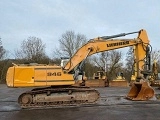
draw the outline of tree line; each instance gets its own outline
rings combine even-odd
[[[60,65],[61,59],[61,57],[72,57],[77,50],[78,49],[87,42],[87,38],[84,34],[76,33],[73,31],[65,31],[67,32],[63,33],[58,41],[59,43],[59,47],[58,47],[53,50],[53,54],[51,58],[47,56],[46,51],[45,53],[46,45],[40,38],[33,36],[29,37],[21,42],[21,46],[17,49],[14,52],[15,59],[11,59],[7,58],[7,54],[8,54],[7,50],[3,47],[1,38],[0,41],[0,83],[5,83],[6,75],[7,71],[10,66],[13,66],[12,63],[19,64],[30,63],[49,64],[54,65],[52,64]],[[124,77],[128,80],[130,80],[132,73],[133,64],[134,60],[133,51],[132,47],[130,47],[126,55],[125,63],[123,59],[123,57],[124,59],[122,51],[118,50],[112,50],[96,54],[89,57],[85,60],[84,71],[85,75],[88,77],[92,77],[95,72],[100,71],[105,71],[107,76],[109,80],[114,80],[117,75],[120,72],[124,73]],[[152,60],[156,60],[155,59],[159,62],[159,56],[160,50],[156,50],[152,51]]]

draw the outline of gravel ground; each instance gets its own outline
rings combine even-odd
[[[130,89],[129,87],[114,87],[96,88],[100,93],[100,100],[94,105],[72,106],[73,107],[66,106],[66,107],[38,109],[21,109],[18,104],[17,101],[18,96],[25,91],[32,89],[33,88],[9,88],[4,84],[0,84],[0,120],[64,120],[116,120],[122,120],[120,119],[127,120],[160,120],[160,101],[156,99],[154,99],[147,101],[130,101],[125,99],[125,97]],[[160,90],[159,90],[155,88],[155,92],[156,94],[160,94]]]

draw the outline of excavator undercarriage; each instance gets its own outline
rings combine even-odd
[[[61,106],[74,105],[91,104],[96,103],[99,97],[99,94],[97,90],[87,87],[76,87],[72,86],[68,87],[57,87],[57,88],[54,86],[55,87],[37,88],[32,90],[24,93],[19,96],[18,101],[18,102],[22,108],[29,108],[42,107]]]

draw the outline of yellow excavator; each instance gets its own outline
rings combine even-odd
[[[125,78],[123,75],[123,72],[120,72],[118,73],[116,78],[110,81],[109,82],[109,86],[114,87],[129,87],[129,83]]]
[[[136,50],[135,54],[136,58],[135,60],[137,68],[137,81],[133,85],[127,96],[128,99],[133,100],[148,100],[154,96],[154,91],[147,83],[147,76],[150,70],[149,58],[149,42],[148,37],[146,32],[143,28],[142,30],[136,32],[126,33],[110,36],[104,36],[96,38],[90,40],[80,48],[77,51],[68,61],[67,63],[60,66],[55,66],[36,64],[15,64],[8,69],[7,73],[6,80],[8,87],[15,87],[13,88],[22,87],[35,87],[33,90],[22,93],[18,98],[18,102],[22,108],[52,106],[69,105],[73,105],[86,104],[95,103],[99,98],[99,92],[93,88],[85,87],[81,87],[83,86],[78,87],[74,86],[75,81],[83,78],[83,74],[82,67],[86,58],[91,55],[101,52],[132,46],[136,46]],[[138,37],[131,39],[115,39],[116,37],[120,37],[134,33],[138,33]]]

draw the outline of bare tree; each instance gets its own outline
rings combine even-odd
[[[54,50],[54,57],[53,55],[54,59],[56,55],[57,58],[57,56],[60,57],[67,57],[65,56],[69,57],[73,56],[73,55],[77,50],[78,49],[84,44],[85,44],[87,40],[85,35],[79,33],[77,34],[73,31],[67,31],[63,34],[62,34],[61,38],[59,40],[59,45],[60,47]]]
[[[58,58],[63,57],[70,57],[68,58],[72,57],[77,50],[86,43],[87,43],[87,39],[85,35],[78,33],[77,34],[73,31],[66,31],[66,32],[62,34],[61,38],[59,40],[59,48],[57,48],[54,50],[53,51],[54,55],[53,56],[53,62],[54,60],[56,64],[56,62],[59,63],[60,63],[60,59]],[[95,69],[93,69],[94,65],[93,66],[91,62],[90,64],[90,60],[88,57],[85,61],[85,65],[84,63],[82,68],[84,72],[85,70],[85,74],[88,76],[92,76],[90,75],[93,74],[93,71],[91,71]]]
[[[34,37],[30,37],[26,40],[24,40],[22,41],[20,49],[15,51],[16,58],[19,59],[24,59],[28,61],[29,62],[41,62],[43,60],[49,58],[46,56],[45,49],[45,44],[43,44],[41,39],[39,38]]]
[[[123,64],[122,65],[121,58],[122,60],[122,55],[121,51],[113,50],[111,51],[109,51],[98,54],[97,55],[93,57],[93,61],[97,67],[98,65],[102,71],[103,70],[107,72],[107,76],[109,80],[110,78],[110,80],[114,78],[114,76],[115,78],[118,72],[121,68]]]
[[[160,61],[160,50],[156,50],[158,49],[154,50],[151,52],[151,63],[153,63],[156,59],[157,62]]]
[[[7,52],[4,48],[2,44],[1,37],[0,40],[0,59],[1,61],[4,57],[5,59],[5,57],[7,53]]]
[[[160,50],[155,49],[155,51],[154,49],[151,53],[151,57],[152,71],[154,75],[156,70],[157,70],[157,71],[158,73],[157,74],[160,72]],[[155,61],[157,65],[157,69],[156,68],[155,70],[154,63]]]
[[[0,39],[0,82],[5,82],[5,78],[7,69],[8,68],[8,64],[7,63],[9,62],[5,62],[7,61],[3,59],[6,58],[7,54],[7,52],[4,48],[2,44],[1,37]]]
[[[134,68],[133,69],[134,65],[134,53],[133,49],[134,51],[133,47],[130,47],[126,55],[126,62],[124,70],[125,72],[125,78],[130,81],[131,79],[131,77],[134,71],[133,72]]]
[[[127,53],[126,58],[126,70],[130,72],[132,71],[134,60],[134,56],[133,47],[130,47]]]

